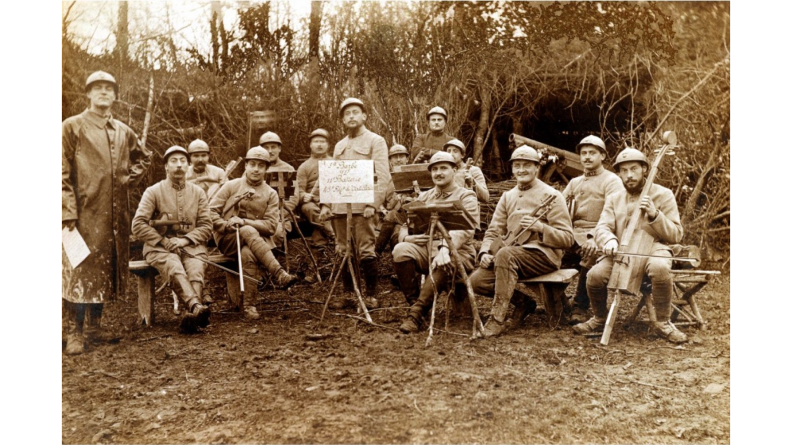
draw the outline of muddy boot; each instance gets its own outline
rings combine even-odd
[[[68,355],[75,355],[83,353],[85,349],[85,339],[83,333],[85,314],[85,304],[77,303],[70,303],[67,332],[67,342],[65,352]]]
[[[377,294],[378,264],[377,259],[373,257],[369,257],[361,259],[361,268],[365,283],[365,290],[364,301],[368,309],[375,309],[379,307],[379,304],[376,298]]]
[[[537,304],[531,297],[520,292],[515,291],[512,298],[511,303],[515,306],[512,314],[507,321],[506,326],[508,330],[515,329],[523,326],[525,318],[529,313],[534,313],[536,309]]]
[[[453,298],[449,300],[449,306],[450,316],[456,319],[468,319],[472,318],[472,307],[471,307],[466,285],[458,282],[459,283],[455,283]]]
[[[594,316],[586,321],[573,326],[573,332],[577,334],[585,334],[595,332],[601,332],[604,328],[608,313],[607,302],[607,289],[598,289],[594,292],[591,291],[594,289],[589,289],[589,294]]]
[[[182,318],[180,325],[181,332],[190,333],[196,332],[198,327],[202,328],[208,326],[210,313],[209,309],[200,302],[200,294],[196,294],[186,275],[179,274],[171,277],[171,285],[174,286],[174,290],[179,297],[185,304],[186,311]]]
[[[393,266],[399,281],[399,286],[402,291],[409,306],[412,306],[418,299],[420,292],[419,284],[417,281],[416,263],[412,260],[396,262],[394,262]]]
[[[683,332],[679,331],[673,323],[669,320],[664,322],[657,322],[653,323],[653,327],[656,334],[672,343],[678,344],[687,342],[687,336]]]
[[[244,318],[247,320],[256,320],[260,318],[260,316],[255,306],[249,305],[251,306],[245,306],[244,309]]]
[[[121,340],[121,335],[115,335],[112,333],[101,327],[101,321],[103,309],[103,304],[90,304],[84,326],[84,335],[87,341],[95,344],[100,343],[116,343]]]
[[[277,273],[275,277],[275,281],[278,288],[283,289],[287,289],[293,285],[300,280],[298,276],[287,273],[284,269],[280,269]]]
[[[357,305],[356,301],[349,297],[349,295],[354,293],[354,288],[351,275],[347,267],[342,266],[341,275],[341,279],[344,292],[340,294],[342,295],[336,294],[329,304],[330,309],[339,310],[349,307],[354,307]]]
[[[398,329],[403,333],[408,334],[418,332],[420,328],[420,324],[412,315],[408,315],[403,321]]]
[[[653,323],[653,328],[656,334],[672,343],[683,343],[687,342],[687,335],[678,330],[674,324],[669,320],[673,309],[671,302],[671,298],[673,291],[673,282],[661,280],[652,280],[652,293],[657,321]]]
[[[202,303],[207,306],[214,303],[214,300],[209,293],[207,288],[206,291],[202,282],[198,281],[192,281],[191,284],[196,294],[201,297]]]
[[[575,295],[572,302],[572,310],[569,319],[569,324],[573,325],[586,321],[589,317],[590,300],[586,288],[586,282],[589,269],[585,267],[581,267],[579,273],[577,286]]]

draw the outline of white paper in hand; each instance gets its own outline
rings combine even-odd
[[[68,228],[62,228],[62,244],[72,268],[77,268],[90,253],[90,251],[84,240],[76,228],[70,231]]]

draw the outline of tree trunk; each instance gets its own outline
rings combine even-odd
[[[687,225],[689,223],[695,212],[699,196],[700,196],[707,178],[716,165],[718,161],[721,150],[721,144],[718,144],[715,150],[712,151],[706,165],[698,179],[696,184],[688,199],[681,218],[683,226]]]
[[[320,35],[323,1],[311,1],[311,8],[309,28],[309,59],[312,61],[319,58],[319,39]]]
[[[129,35],[128,10],[128,1],[123,1],[118,3],[119,4],[118,17],[118,22],[116,34],[116,38],[117,44],[115,48],[116,57],[118,65],[118,70],[116,76],[120,86],[125,84],[122,79],[128,57]]]
[[[473,152],[474,163],[479,163],[482,158],[486,133],[487,135],[490,112],[491,98],[491,93],[488,87],[480,83],[479,86],[479,92],[481,100],[481,111],[475,134],[474,143],[474,154]]]

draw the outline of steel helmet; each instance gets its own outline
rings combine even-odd
[[[112,84],[117,97],[119,90],[118,85],[114,77],[108,73],[103,71],[97,71],[88,76],[86,81],[85,90],[87,92],[89,91],[93,83],[100,82],[107,82]]]
[[[269,131],[265,133],[260,137],[259,143],[262,147],[267,143],[276,143],[282,146],[282,143],[280,138],[276,133]]]
[[[271,164],[270,153],[265,149],[259,146],[255,146],[248,150],[245,159],[246,161],[253,160],[257,160],[261,161],[266,162],[268,166]]]
[[[540,163],[541,158],[538,152],[533,148],[526,145],[522,145],[513,152],[509,161],[510,162],[517,160],[525,160]]]
[[[166,164],[167,162],[169,157],[174,154],[177,153],[182,153],[186,156],[188,156],[188,151],[182,147],[180,146],[173,146],[169,148],[168,148],[164,154],[163,156],[163,160]]]
[[[442,115],[446,120],[448,119],[447,114],[447,113],[442,107],[436,106],[429,110],[429,111],[426,116],[428,121],[428,119],[432,116],[430,115],[437,114]]]
[[[446,147],[451,146],[453,146],[459,149],[463,154],[466,152],[466,148],[463,142],[457,139],[451,139],[443,145],[443,149],[445,152]]]
[[[409,152],[405,146],[398,144],[394,144],[389,150],[389,158],[396,155],[401,154],[403,154],[409,156]]]
[[[576,152],[579,154],[582,147],[586,145],[591,145],[596,147],[605,155],[607,155],[606,148],[604,141],[598,137],[593,135],[590,135],[585,137],[577,144],[576,148]]]
[[[614,169],[618,169],[618,165],[625,162],[640,162],[649,167],[648,161],[645,155],[640,151],[636,149],[631,147],[627,147],[620,152],[617,156],[615,160],[613,165]]]
[[[446,162],[450,164],[456,168],[457,164],[453,157],[450,153],[439,151],[432,156],[428,164],[427,169],[431,170],[432,166],[436,164]]]
[[[367,112],[366,108],[364,104],[360,99],[354,98],[347,98],[342,102],[340,107],[339,110],[339,115],[343,117],[343,112],[346,107],[352,105],[359,105],[362,110],[365,114]]]
[[[318,136],[323,137],[329,142],[330,138],[330,135],[328,131],[324,129],[320,128],[316,129],[312,132],[311,133],[309,137],[309,141]]]
[[[210,152],[210,148],[206,142],[200,139],[196,139],[189,144],[187,150],[190,154],[199,153],[203,152],[208,153]]]

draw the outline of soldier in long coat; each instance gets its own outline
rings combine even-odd
[[[68,316],[67,354],[78,354],[83,351],[86,342],[82,332],[87,309],[89,313],[88,340],[101,339],[100,324],[104,302],[124,293],[126,288],[130,225],[128,189],[139,181],[150,164],[151,153],[140,145],[137,136],[128,126],[112,117],[111,108],[117,96],[118,86],[111,74],[99,71],[89,75],[86,84],[86,92],[91,106],[80,114],[66,119],[62,124],[62,228],[77,229],[90,250],[88,257],[76,268],[72,268],[67,258],[63,255],[63,289],[62,296]]]

